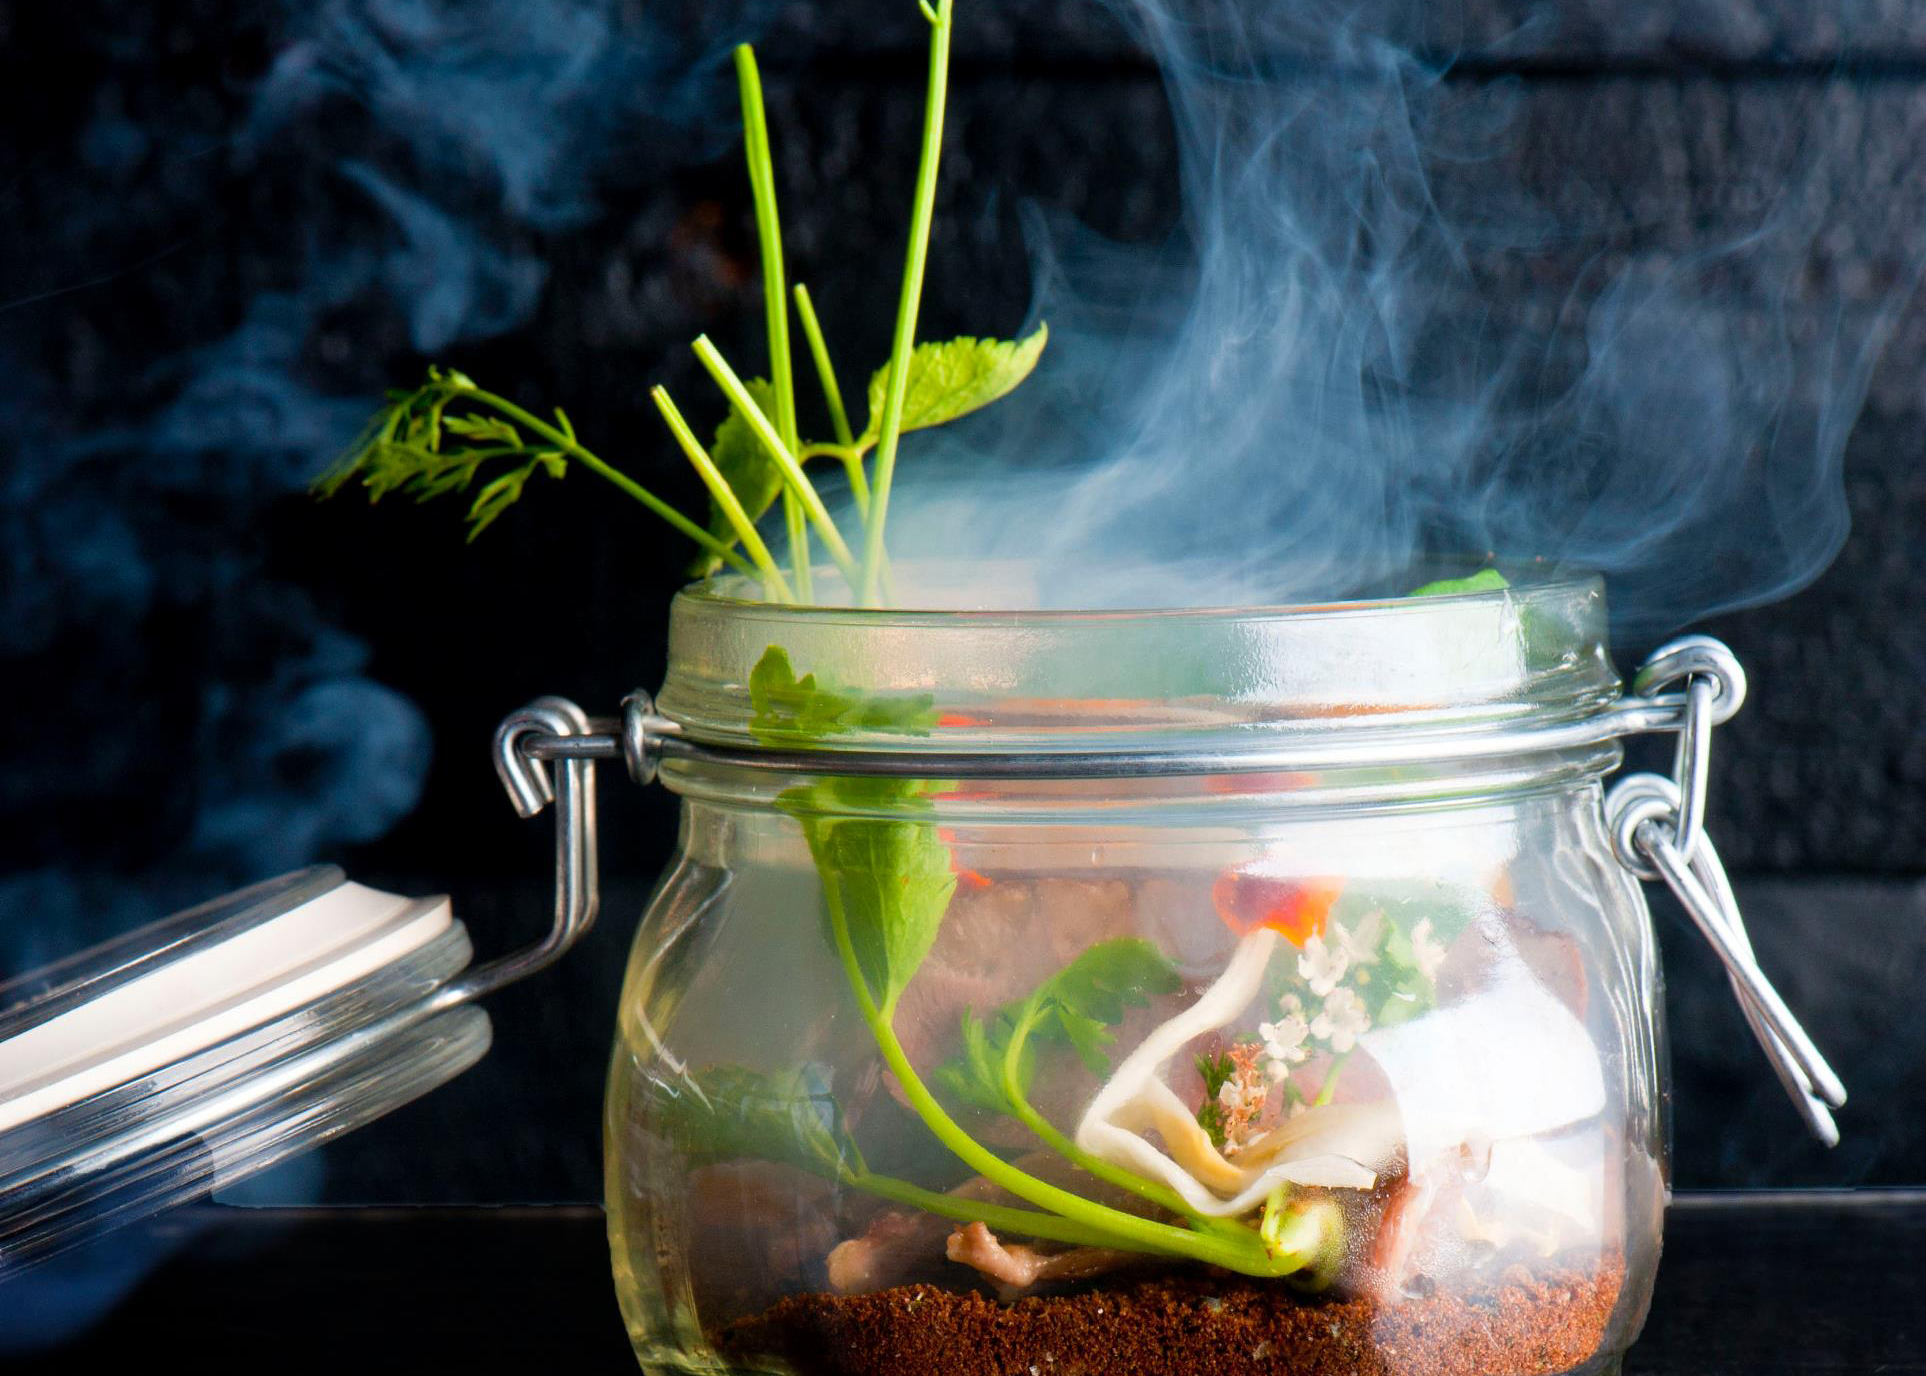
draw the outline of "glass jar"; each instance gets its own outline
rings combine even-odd
[[[680,851],[643,918],[627,971],[607,1100],[605,1186],[617,1289],[637,1357],[649,1372],[1398,1372],[1500,1376],[1614,1369],[1647,1311],[1666,1191],[1657,958],[1642,895],[1606,835],[1599,781],[1621,758],[1609,734],[1574,730],[1619,699],[1598,584],[1566,580],[1485,592],[1282,609],[1105,613],[905,612],[776,607],[698,587],[676,599],[661,714],[701,741],[789,753],[785,770],[670,756],[661,777],[682,799]],[[863,756],[927,762],[920,772],[837,774]]]

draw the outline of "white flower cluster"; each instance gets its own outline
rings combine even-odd
[[[1296,960],[1297,972],[1314,999],[1310,1009],[1299,995],[1287,992],[1280,1001],[1280,1017],[1258,1025],[1266,1076],[1273,1082],[1281,1081],[1319,1045],[1336,1054],[1348,1053],[1373,1025],[1369,1010],[1354,985],[1369,982],[1365,969],[1379,962],[1387,928],[1382,914],[1373,909],[1350,927],[1333,920],[1328,937],[1313,934],[1305,942]],[[1420,920],[1409,933],[1414,963],[1426,980],[1434,980],[1446,953],[1428,917]]]

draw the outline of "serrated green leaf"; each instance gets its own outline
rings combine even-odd
[[[1173,965],[1149,942],[1140,938],[1120,938],[1096,943],[1042,983],[1026,998],[1007,1004],[985,1024],[965,1011],[962,1052],[938,1070],[936,1080],[958,1099],[1006,1113],[1014,1109],[1005,1087],[1004,1064],[1012,1046],[1017,1047],[1017,1092],[1026,1095],[1034,1074],[1037,1043],[1068,1045],[1094,1074],[1107,1072],[1111,1029],[1122,1020],[1129,1008],[1146,1004],[1151,995],[1174,993],[1181,985]]]
[[[717,428],[709,455],[752,523],[760,519],[782,493],[783,477],[740,409],[732,406],[730,413]],[[708,525],[711,534],[733,547],[738,542],[734,527],[712,495]],[[752,399],[766,415],[773,415],[776,404],[775,390],[767,379],[750,378],[744,384]],[[720,566],[721,560],[713,554],[702,554],[690,563],[690,574],[704,577]]]
[[[797,1166],[833,1180],[865,1169],[861,1154],[846,1128],[824,1067],[808,1063],[796,1070],[767,1074],[736,1066],[721,1066],[658,1084],[655,1121],[693,1166],[745,1159],[764,1160]]]
[[[904,433],[944,424],[996,401],[1018,386],[1033,370],[1048,339],[1047,325],[1040,325],[1029,337],[1016,341],[966,337],[919,345],[911,352],[901,428]],[[889,370],[886,366],[873,373],[868,390],[869,421],[862,443],[874,443],[879,434]]]
[[[888,1003],[906,986],[933,943],[957,881],[948,848],[938,836],[928,795],[946,786],[935,780],[826,776],[784,791],[776,802],[801,824],[829,902],[839,907],[862,973],[879,1003]],[[752,732],[765,744],[804,746],[856,729],[882,729],[921,732],[935,723],[929,695],[864,695],[820,685],[813,674],[797,677],[785,651],[771,645],[751,672]]]
[[[994,1112],[1008,1112],[1007,1100],[1001,1089],[1000,1068],[994,1061],[987,1027],[970,1008],[965,1007],[962,1016],[962,1033],[960,1050],[953,1060],[938,1067],[931,1078],[949,1098]]]

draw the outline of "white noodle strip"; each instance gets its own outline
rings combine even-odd
[[[1340,1123],[1329,1133],[1297,1127],[1291,1139],[1306,1138],[1304,1145],[1322,1148],[1256,1172],[1225,1160],[1160,1075],[1167,1062],[1200,1035],[1223,1028],[1242,1014],[1256,997],[1280,937],[1274,929],[1260,928],[1244,937],[1220,977],[1192,1005],[1145,1036],[1093,1099],[1079,1124],[1075,1139],[1082,1150],[1170,1186],[1196,1213],[1227,1218],[1254,1209],[1279,1182],[1365,1189],[1375,1184],[1375,1172],[1320,1138],[1345,1136]],[[1191,1170],[1153,1146],[1133,1128],[1154,1127],[1174,1151],[1190,1159]],[[1197,1178],[1200,1173],[1232,1197],[1225,1199]]]
[[[1382,1100],[1373,1102],[1330,1104],[1308,1108],[1283,1122],[1242,1149],[1238,1161],[1250,1170],[1293,1150],[1298,1156],[1330,1151],[1370,1166],[1387,1162],[1405,1139],[1402,1116],[1395,1101]]]
[[[1220,1029],[1239,1015],[1255,996],[1280,935],[1272,928],[1261,928],[1243,937],[1223,973],[1191,1006],[1151,1031],[1114,1071],[1109,1081],[1098,1091],[1079,1124],[1075,1141],[1086,1151],[1097,1152],[1097,1138],[1090,1136],[1098,1127],[1115,1131],[1110,1122],[1147,1081],[1156,1078],[1165,1063],[1197,1036]]]
[[[1267,1166],[1243,1167],[1223,1159],[1186,1106],[1160,1078],[1149,1082],[1140,1103],[1150,1108],[1157,1130],[1177,1156],[1191,1155],[1197,1140],[1228,1178],[1214,1170],[1188,1170],[1135,1135],[1131,1138],[1163,1163],[1162,1177],[1201,1214],[1226,1217],[1237,1216],[1260,1204],[1275,1185],[1286,1182],[1310,1186],[1368,1189],[1375,1183],[1375,1173],[1334,1146],[1342,1146],[1343,1132],[1313,1134],[1296,1157]],[[1336,1144],[1317,1140],[1323,1137],[1340,1138]],[[1193,1144],[1190,1149],[1175,1146],[1179,1141]],[[1209,1180],[1217,1189],[1211,1190],[1202,1181]],[[1234,1191],[1227,1200],[1218,1195]]]

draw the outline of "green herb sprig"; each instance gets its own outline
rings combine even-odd
[[[693,541],[700,552],[690,571],[700,577],[725,566],[758,582],[766,599],[779,602],[815,601],[812,538],[821,541],[854,601],[881,606],[891,590],[885,530],[902,435],[956,420],[1008,394],[1032,372],[1049,337],[1044,326],[1019,341],[966,338],[918,344],[914,337],[927,266],[945,113],[953,0],[918,0],[930,28],[928,84],[920,152],[890,357],[868,380],[868,416],[861,432],[853,430],[813,299],[801,282],[794,286],[793,305],[830,418],[834,439],[806,441],[800,431],[791,338],[791,297],[784,261],[772,154],[759,71],[750,45],[737,47],[735,60],[761,267],[769,377],[743,376],[705,335],[691,346],[730,408],[706,447],[663,387],[653,387],[650,397],[710,496],[708,520],[700,524],[582,445],[560,409],[553,425],[452,370],[432,367],[421,387],[395,393],[316,487],[327,495],[355,482],[374,500],[396,491],[421,499],[470,494],[467,518],[471,541],[518,501],[537,474],[561,480],[574,464],[600,475]],[[806,470],[812,459],[840,462],[862,527],[858,539],[846,538]],[[791,566],[784,574],[755,528],[780,498]]]

